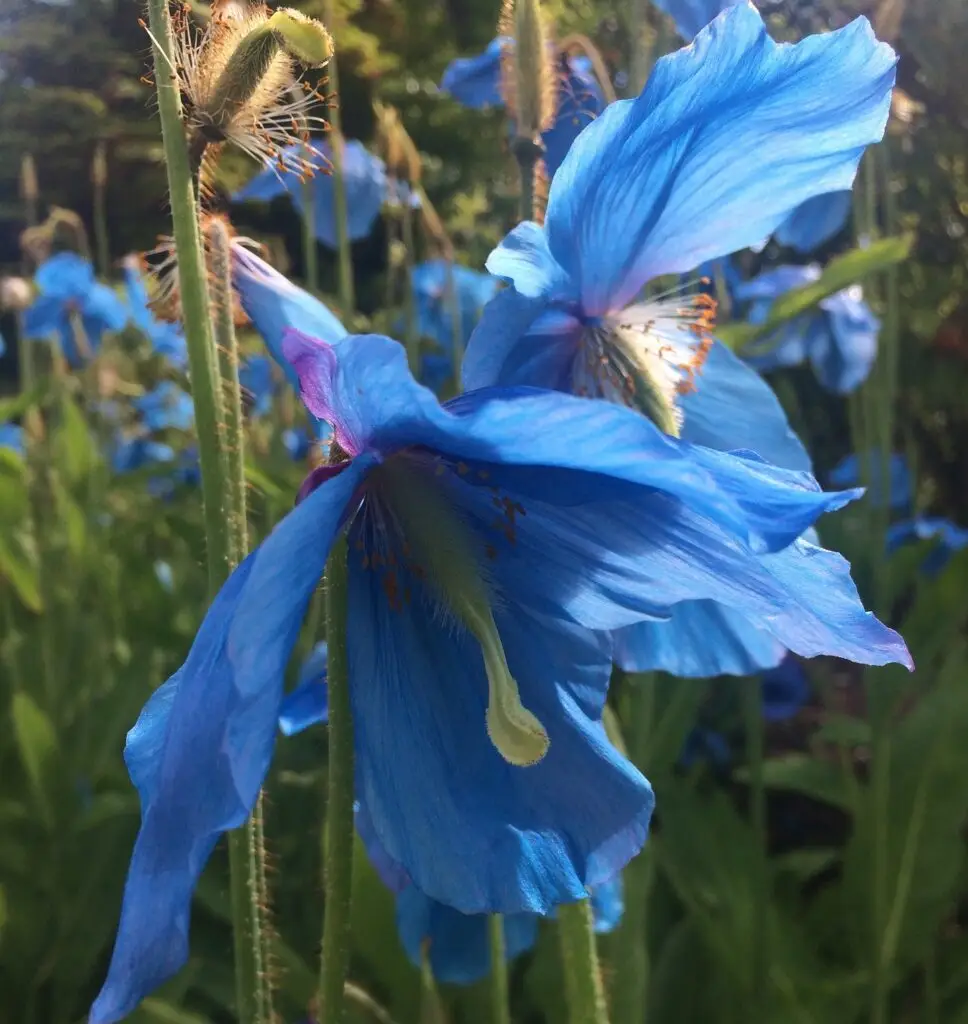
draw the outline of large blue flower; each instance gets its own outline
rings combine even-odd
[[[895,523],[888,529],[886,537],[887,551],[892,552],[906,544],[917,541],[933,540],[936,544],[923,563],[922,570],[928,575],[935,575],[943,570],[953,555],[968,546],[968,529],[960,527],[949,520],[939,517],[927,517],[921,516]]]
[[[636,407],[682,438],[722,450],[751,449],[778,466],[807,469],[810,461],[769,387],[710,335],[712,304],[708,297],[674,298],[629,305],[652,277],[687,271],[768,237],[799,201],[851,183],[863,147],[883,134],[894,75],[894,52],[875,41],[863,18],[843,30],[790,46],[774,45],[753,7],[743,4],[726,11],[687,48],[660,60],[640,98],[613,104],[580,135],[551,186],[544,228],[529,222],[519,225],[488,258],[488,269],[512,283],[489,304],[465,354],[465,386],[528,384],[602,397]],[[641,623],[615,641],[617,661],[629,670],[664,669],[681,675],[743,674],[778,663],[784,652],[759,622],[725,601],[673,608],[671,622]],[[819,550],[805,543],[771,558],[770,570],[787,572]]]
[[[96,281],[91,263],[73,252],[61,252],[52,256],[38,267],[34,280],[39,292],[34,302],[23,314],[23,331],[27,338],[44,338],[55,334],[70,368],[78,368],[99,348],[105,332],[120,331],[128,321],[128,311],[114,290]]]
[[[550,177],[555,174],[575,139],[585,126],[605,109],[606,101],[590,60],[585,56],[561,54],[557,57],[557,93],[555,121],[542,135],[545,150],[544,161]],[[501,87],[502,72],[501,63],[503,50],[514,45],[512,37],[500,37],[493,40],[482,54],[474,57],[455,59],[444,72],[440,88],[464,105],[473,108],[504,105]]]
[[[343,176],[346,192],[348,236],[352,242],[369,236],[388,192],[384,162],[372,154],[358,140],[345,140],[343,152]],[[288,193],[297,209],[302,212],[305,200],[302,168],[306,155],[306,147],[298,143],[283,150],[281,156],[232,195],[233,201],[260,200],[265,201]],[[331,249],[336,249],[338,242],[336,223],[334,178],[327,170],[321,169],[310,179],[313,194],[315,237]],[[329,142],[317,141],[310,146],[315,156],[314,163],[328,169],[332,163],[332,150]]]
[[[220,833],[242,824],[254,804],[272,756],[285,669],[335,537],[348,533],[348,669],[354,720],[359,827],[419,890],[466,913],[544,913],[614,876],[644,844],[654,799],[645,778],[611,746],[600,720],[612,662],[606,632],[690,599],[719,598],[762,620],[786,646],[808,655],[824,649],[874,662],[909,659],[901,639],[859,608],[837,557],[816,550],[812,570],[826,580],[822,608],[800,601],[801,579],[764,569],[760,552],[781,551],[823,512],[842,505],[843,495],[823,495],[808,478],[745,457],[714,452],[665,436],[644,417],[616,405],[530,389],[491,389],[462,395],[443,407],[410,377],[402,345],[367,335],[334,348],[293,332],[282,349],[301,377],[303,398],[313,415],[334,424],[332,463],[312,471],[298,505],[230,577],[211,606],[184,665],[152,696],[127,740],[126,761],[142,802],[142,823],[129,870],[118,937],[107,982],[92,1011],[92,1024],[115,1021],[185,962],[191,891]]]
[[[124,264],[125,286],[129,306],[134,324],[149,340],[154,350],[178,368],[183,369],[187,367],[188,358],[186,341],[179,325],[160,321],[155,318],[150,309],[148,293],[137,256],[127,257]]]
[[[852,193],[848,190],[842,190],[813,197],[797,207],[775,232],[775,238],[779,244],[790,247],[802,254],[808,254],[833,238],[845,227],[852,208]]]
[[[817,307],[793,319],[744,351],[744,359],[762,372],[797,365],[809,360],[820,383],[829,390],[842,395],[853,391],[866,379],[875,360],[880,323],[863,300],[860,286],[856,285],[823,299]],[[738,286],[735,290],[737,300],[751,302],[749,321],[761,325],[767,320],[774,300],[791,290],[817,280],[822,271],[815,265],[801,266],[780,266]]]
[[[451,275],[459,313],[461,336],[459,340],[462,350],[478,321],[483,308],[499,289],[499,283],[493,276],[443,260],[432,260],[415,265],[410,280],[416,302],[419,334],[432,339],[445,349],[454,349],[454,327],[449,293]]]
[[[655,0],[656,6],[673,18],[678,32],[687,42],[691,40],[723,11],[735,4],[744,2],[744,0]]]
[[[152,390],[134,399],[133,404],[146,427],[153,431],[171,428],[186,431],[191,429],[194,421],[194,408],[191,396],[172,381],[163,381]]]

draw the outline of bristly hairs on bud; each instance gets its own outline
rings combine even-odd
[[[517,136],[533,140],[553,124],[556,106],[556,76],[554,70],[552,41],[540,0],[505,0],[499,25],[499,35],[513,39],[502,48],[502,89],[508,110],[515,120]]]
[[[324,67],[334,52],[330,35],[321,23],[287,7],[271,12],[265,5],[222,0],[214,4],[208,25],[201,31],[194,24],[187,9],[174,12],[175,71],[183,98],[186,132],[202,195],[211,185],[215,154],[205,160],[209,148],[230,142],[262,165],[273,165],[289,145],[307,141],[310,128],[325,128],[325,119],[309,112],[325,100],[306,84],[297,89],[302,69]],[[304,157],[287,156],[287,168],[309,177],[319,168],[307,146]]]

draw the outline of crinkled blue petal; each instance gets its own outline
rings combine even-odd
[[[810,36],[794,46],[774,44],[752,4],[738,4],[725,11],[686,48],[659,60],[640,98],[613,103],[579,135],[551,184],[546,219],[549,252],[579,288],[584,309],[590,317],[625,307],[647,281],[663,274],[685,272],[712,258],[740,250],[772,234],[793,207],[815,195],[850,187],[864,147],[881,139],[889,109],[896,56],[889,46],[877,42],[866,19],[859,18],[840,31]]]
[[[630,672],[662,671],[684,678],[709,678],[721,675],[743,676],[777,665],[787,652],[782,644],[766,630],[731,607],[709,600],[683,602],[674,606],[668,621],[644,621],[612,633],[616,665]]]
[[[673,18],[678,32],[688,43],[708,24],[725,9],[742,0],[656,0],[656,6]]]
[[[467,107],[476,109],[489,106],[502,106],[504,101],[501,92],[501,48],[509,40],[503,36],[492,40],[483,53],[472,57],[458,58],[452,61],[445,70],[440,85],[441,91],[448,93],[458,102]]]
[[[783,721],[796,715],[806,703],[810,695],[810,685],[801,663],[791,655],[787,655],[777,666],[763,673],[761,681],[763,718],[768,721]]]
[[[351,497],[372,463],[360,458],[299,504],[232,574],[209,609],[184,666],[150,699],[129,738],[125,758],[142,803],[142,822],[129,869],[117,938],[108,977],[90,1013],[90,1024],[111,1024],[133,1011],[141,999],[177,971],[187,960],[190,902],[195,883],[220,834],[243,823],[254,804],[271,759],[285,668],[310,598],[318,583],[331,545]]]
[[[546,231],[533,221],[524,221],[516,226],[490,254],[486,262],[486,269],[492,274],[513,284],[516,291],[526,298],[572,303],[577,307],[580,297],[576,284],[551,253]]]
[[[824,343],[815,345],[811,353],[811,361],[818,379],[826,388],[839,394],[851,393],[867,379],[876,357],[880,322],[860,296],[859,289],[848,289],[826,299],[820,304],[827,317],[827,331],[824,336]]]
[[[913,479],[905,455],[892,452],[887,465],[888,479],[886,489],[883,481],[884,469],[881,453],[874,451],[865,456],[871,478],[868,485],[867,499],[880,507],[887,503],[889,507],[896,509],[906,508],[911,502],[913,495]],[[857,454],[850,454],[838,463],[829,474],[830,486],[842,488],[857,487],[862,481],[861,465]]]
[[[434,976],[440,982],[456,984],[470,984],[488,975],[491,968],[488,915],[484,914],[465,914],[428,897],[411,885],[398,894],[396,905],[397,928],[403,946],[411,962],[419,968],[422,964],[422,948],[427,943],[430,966]],[[532,948],[536,940],[538,919],[534,914],[509,914],[503,918],[506,959],[511,960]]]
[[[848,189],[816,196],[799,205],[780,226],[774,234],[779,245],[790,247],[802,254],[809,254],[839,234],[846,224],[852,208],[852,193]]]
[[[282,701],[279,718],[279,728],[286,735],[294,735],[313,725],[328,722],[328,691],[327,687],[328,665],[328,644],[324,641],[317,643],[301,668],[296,687]]]

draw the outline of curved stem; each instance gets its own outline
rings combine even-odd
[[[490,976],[491,1008],[491,1024],[510,1024],[508,973],[503,915],[493,914],[488,918],[490,958],[491,971]]]
[[[347,628],[348,581],[347,574],[347,541],[341,537],[334,546],[327,565],[327,612],[329,724],[328,785],[325,843],[325,909],[320,980],[318,994],[320,1024],[339,1024],[343,1017],[345,985],[349,962],[354,813],[354,763],[353,728],[348,679]]]
[[[750,1020],[765,1020],[768,961],[767,957],[768,937],[769,868],[767,850],[766,794],[764,780],[764,734],[761,680],[757,678],[740,680],[744,718],[750,787],[750,815],[755,840],[756,864],[752,876],[754,880],[750,977],[750,1007],[748,1015]]]
[[[560,937],[564,967],[565,985],[570,1024],[609,1024],[602,978],[598,960],[590,900],[584,900],[558,907]]]

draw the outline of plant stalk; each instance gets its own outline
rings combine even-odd
[[[755,880],[753,893],[750,980],[750,1009],[747,1015],[750,1020],[765,1020],[768,972],[768,908],[770,896],[766,796],[764,777],[764,730],[761,679],[740,679],[749,777],[750,817],[754,836],[756,864],[752,875]]]
[[[510,1024],[508,972],[503,915],[493,914],[488,917],[490,960],[491,1024]]]
[[[608,1024],[608,1018],[603,981],[598,960],[590,899],[563,905],[558,908],[559,922],[558,926],[563,959],[565,988],[570,1024]]]
[[[405,288],[404,301],[406,327],[405,338],[408,361],[412,373],[419,379],[420,373],[420,355],[419,351],[420,341],[413,284],[413,272],[415,264],[415,239],[412,207],[405,202],[402,213],[402,230],[404,253],[404,284]]]

